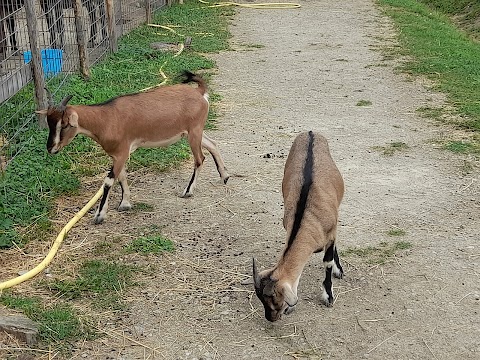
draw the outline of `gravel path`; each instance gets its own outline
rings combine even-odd
[[[394,63],[378,50],[393,45],[393,27],[370,0],[302,0],[300,10],[261,10],[239,9],[231,25],[233,49],[215,56],[219,68],[212,87],[223,96],[217,130],[208,132],[218,143],[230,172],[235,174],[225,188],[218,178],[210,156],[203,168],[194,198],[184,200],[178,197],[190,175],[191,164],[170,173],[134,178],[132,186],[133,200],[153,204],[155,212],[127,214],[111,211],[104,226],[94,228],[88,241],[97,241],[100,233],[112,236],[148,224],[160,225],[166,235],[177,243],[175,255],[147,258],[156,268],[143,284],[142,291],[131,298],[132,312],[111,326],[118,332],[157,350],[155,358],[178,359],[300,359],[480,359],[480,257],[478,251],[480,192],[477,169],[466,171],[472,161],[439,149],[435,142],[448,136],[447,129],[417,116],[418,107],[442,105],[442,96],[431,92],[419,81],[411,81],[394,71]],[[322,132],[329,140],[332,154],[345,179],[346,193],[341,209],[338,242],[346,274],[344,280],[334,280],[334,290],[338,296],[332,309],[319,304],[324,273],[321,256],[313,256],[305,270],[299,285],[299,304],[295,312],[273,325],[264,319],[262,306],[249,287],[239,284],[251,271],[251,260],[254,255],[262,268],[273,265],[285,241],[282,219],[281,183],[286,155],[297,132],[311,129]],[[128,346],[109,346],[108,341],[77,352],[78,357],[109,353],[112,359],[142,359],[153,352],[128,340]],[[362,256],[351,254],[354,247],[367,249]],[[394,143],[393,155],[383,154]],[[407,247],[386,253],[396,246]],[[370,105],[356,106],[362,100]]]

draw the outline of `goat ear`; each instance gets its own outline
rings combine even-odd
[[[253,282],[256,288],[260,286],[260,277],[258,273],[258,271],[256,265],[256,261],[254,257],[253,259]]]
[[[73,111],[72,111],[70,115],[68,117],[68,122],[70,126],[74,127],[78,127],[78,116],[77,112]]]
[[[297,296],[293,291],[290,285],[291,284],[286,283],[282,286],[283,290],[283,293],[285,302],[291,307],[296,305],[298,301],[298,297]]]
[[[46,115],[48,114],[48,110],[46,109],[41,109],[43,110],[38,110],[34,112],[37,114],[42,115]]]

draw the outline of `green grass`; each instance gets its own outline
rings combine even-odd
[[[445,145],[445,148],[453,152],[458,153],[467,153],[471,151],[473,149],[474,145],[468,142],[456,141],[451,141]]]
[[[406,150],[409,148],[408,145],[402,142],[391,142],[391,143],[385,146],[375,146],[371,148],[373,149],[382,152],[383,155],[387,156],[391,156],[395,154],[397,152]]]
[[[161,235],[148,235],[150,236],[141,237],[134,240],[129,244],[125,248],[127,252],[132,253],[134,252],[142,254],[146,254],[150,253],[155,254],[159,254],[165,252],[174,252],[174,245],[172,241],[168,239]]]
[[[49,281],[45,285],[49,290],[54,292],[56,296],[66,300],[76,299],[81,297],[90,299],[95,307],[105,309],[120,310],[124,308],[124,304],[120,296],[123,289],[134,284],[133,279],[133,273],[136,269],[131,266],[103,260],[91,260],[83,263],[82,267],[78,271],[75,278],[70,279]]]
[[[474,40],[464,31],[458,29],[448,16],[420,2],[413,0],[378,0],[386,12],[394,21],[398,29],[399,37],[403,49],[403,54],[408,55],[410,60],[401,66],[401,70],[418,75],[424,75],[431,79],[436,85],[436,89],[446,94],[449,103],[454,106],[458,115],[457,126],[470,130],[480,131],[480,94],[478,90],[480,83],[480,43]],[[430,4],[437,3],[436,8],[444,11],[450,15],[465,8],[464,4],[473,2],[462,1],[456,2],[444,0],[440,1],[425,1]],[[479,10],[478,1],[474,6]]]
[[[405,230],[398,228],[394,228],[396,229],[392,229],[387,232],[387,235],[392,236],[404,236],[406,234]]]
[[[382,242],[377,246],[370,246],[363,248],[348,248],[342,251],[341,252],[341,256],[350,257],[354,256],[362,258],[367,262],[365,263],[372,265],[385,264],[399,252],[399,251],[409,249],[413,246],[411,243],[404,241],[399,241],[392,243]]]
[[[28,317],[39,324],[39,338],[43,343],[48,344],[85,339],[90,339],[94,337],[94,331],[88,325],[85,320],[81,320],[77,312],[70,305],[59,303],[44,305],[39,298],[24,297],[10,294],[11,293],[4,293],[0,295],[0,303],[10,308],[21,311]]]
[[[228,48],[228,38],[227,21],[234,11],[227,8],[209,8],[194,0],[189,0],[180,6],[175,5],[157,13],[152,22],[164,25],[174,25],[178,35],[159,28],[143,26],[134,30],[119,40],[119,52],[110,55],[91,69],[91,79],[87,82],[77,75],[69,76],[56,97],[57,103],[66,95],[73,95],[70,104],[92,104],[120,95],[134,92],[163,82],[159,72],[160,66],[168,77],[168,83],[179,82],[177,75],[186,69],[194,72],[205,69],[213,69],[215,62],[206,57],[205,53],[216,52]],[[59,196],[77,194],[83,176],[91,176],[106,173],[111,165],[111,159],[91,140],[80,135],[58,155],[48,155],[46,151],[47,130],[39,130],[35,124],[21,133],[18,141],[9,145],[12,154],[16,148],[23,147],[19,155],[14,158],[4,172],[0,172],[0,249],[10,247],[15,243],[21,246],[31,238],[42,239],[50,235],[51,227],[49,216],[53,208],[54,199]],[[154,171],[163,171],[176,166],[190,156],[189,146],[184,140],[166,149],[141,149],[132,154],[128,166],[131,170],[148,167]],[[18,125],[32,118],[34,109],[31,100],[34,88],[30,85],[0,107],[0,119],[10,118],[14,113],[18,113],[18,121],[9,125],[0,136],[8,138],[17,131]],[[151,42],[183,42],[186,36],[192,37],[191,49],[183,51],[179,56],[174,58],[172,53],[158,51],[149,47]],[[207,127],[212,128],[216,116],[214,102],[220,97],[211,93],[212,106]],[[29,101],[30,106],[21,109],[19,105]],[[56,80],[52,79],[49,85],[53,87]],[[208,80],[209,74],[203,76]]]
[[[368,106],[372,105],[372,102],[369,100],[362,100],[364,99],[360,100],[356,103],[356,106]]]

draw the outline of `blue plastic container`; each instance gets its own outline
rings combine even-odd
[[[43,69],[46,77],[54,76],[58,74],[62,70],[63,56],[63,50],[59,49],[41,49],[42,65]],[[31,51],[24,51],[24,62],[29,63],[31,59]]]

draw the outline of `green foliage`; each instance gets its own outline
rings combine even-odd
[[[56,96],[57,103],[66,95],[73,95],[71,104],[90,104],[102,102],[116,96],[135,92],[161,83],[160,68],[168,76],[168,83],[179,82],[177,75],[186,70],[195,71],[214,68],[215,63],[202,54],[227,49],[229,34],[227,28],[228,17],[234,10],[223,8],[209,8],[196,1],[186,1],[184,5],[165,8],[156,14],[153,22],[168,26],[177,33],[155,27],[141,26],[119,40],[119,52],[110,55],[91,69],[91,79],[87,82],[77,75],[68,76]],[[35,222],[39,232],[49,228],[49,212],[53,206],[53,200],[60,195],[75,194],[80,186],[80,177],[96,175],[107,171],[112,160],[91,140],[80,135],[59,154],[53,156],[46,153],[47,130],[38,130],[34,124],[20,131],[15,142],[8,144],[8,153],[15,153],[17,148],[23,149],[11,162],[4,173],[0,172],[0,248],[10,247],[15,243],[22,245],[27,239],[21,230]],[[182,162],[190,156],[188,144],[184,141],[165,149],[140,149],[132,154],[128,167],[134,170],[144,166],[156,171],[166,170]],[[4,138],[9,139],[18,129],[20,124],[33,123],[33,86],[29,85],[0,107],[0,119],[10,118],[15,114],[15,120],[0,127],[0,142]],[[191,49],[186,49],[174,58],[175,53],[155,50],[149,45],[154,42],[183,43],[187,36],[192,38]],[[57,80],[53,77],[48,85],[54,89]],[[210,119],[215,117],[214,106],[211,106]]]
[[[385,5],[385,12],[393,18],[399,29],[400,40],[411,60],[402,66],[402,70],[417,74],[426,75],[437,84],[437,89],[443,92],[447,95],[448,100],[462,117],[457,124],[462,127],[480,132],[480,94],[478,90],[480,83],[480,44],[469,37],[467,33],[458,29],[447,16],[415,0],[379,0],[379,3]],[[429,1],[429,3],[436,3],[438,8],[449,13],[457,11],[468,2],[463,2],[445,1]]]

